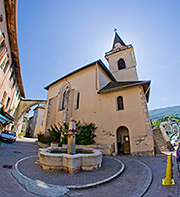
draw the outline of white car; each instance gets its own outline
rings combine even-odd
[[[0,140],[5,141],[11,143],[15,142],[16,140],[16,132],[9,130],[4,130],[6,131],[2,131],[0,135]]]

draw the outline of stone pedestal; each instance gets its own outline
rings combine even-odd
[[[67,153],[70,154],[75,154],[75,134],[72,133],[74,132],[70,133],[69,131],[68,136],[68,146]]]
[[[70,119],[69,125],[68,138],[68,146],[67,153],[70,154],[75,154],[75,141],[76,127],[76,123],[73,117]]]

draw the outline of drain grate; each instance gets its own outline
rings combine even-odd
[[[22,152],[18,151],[12,151],[15,153],[22,154]]]
[[[10,169],[14,166],[12,165],[8,165],[7,164],[3,165],[3,168],[7,168]]]

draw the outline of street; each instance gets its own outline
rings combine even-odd
[[[141,190],[144,186],[144,191],[146,191],[143,196],[150,197],[148,196],[169,197],[180,196],[179,186],[180,184],[180,175],[176,168],[176,164],[174,162],[174,172],[175,186],[162,186],[162,179],[165,178],[166,172],[166,159],[149,157],[142,157],[120,156],[116,156],[115,158],[122,161],[125,165],[125,169],[123,173],[118,177],[111,181],[105,184],[100,185],[96,187],[80,190],[71,190],[64,196],[86,196],[90,197],[113,196],[120,196],[124,197],[135,196],[139,196]],[[11,174],[17,161],[21,159],[30,156],[36,156],[39,148],[32,139],[28,139],[24,138],[19,140],[12,144],[6,143],[2,143],[0,147],[0,183],[1,181],[0,187],[1,191],[0,196],[5,197],[17,197],[21,196],[22,197],[36,196],[38,195],[29,192],[24,189]],[[44,178],[40,181],[47,181],[50,183],[56,180],[57,173],[53,172],[47,172],[43,173]],[[32,176],[32,179],[36,179],[36,177],[40,171],[36,174],[35,170],[31,168],[30,162],[25,170],[25,167],[23,170],[27,175],[29,171]],[[148,170],[149,168],[152,175],[152,180],[149,180],[149,184],[145,184],[150,177]],[[81,179],[86,179],[89,177],[80,176]],[[77,179],[79,176],[77,173]],[[31,174],[32,170],[33,174]]]
[[[30,140],[29,141],[25,139],[26,140],[22,140],[16,141],[17,142],[11,144],[2,142],[1,146],[0,147],[0,175],[1,173],[0,180],[0,187],[1,189],[0,196],[5,197],[19,197],[19,196],[23,197],[34,196],[28,192],[12,177],[11,172],[13,169],[15,164],[18,160],[27,156],[36,155],[37,155],[38,149],[39,148],[35,143]],[[5,168],[5,167],[9,167],[10,168]]]

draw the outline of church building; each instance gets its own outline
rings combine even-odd
[[[120,154],[127,154],[143,156],[154,156],[154,143],[151,128],[151,124],[147,104],[149,99],[150,81],[142,81],[138,79],[136,68],[136,61],[134,51],[132,45],[126,45],[117,33],[116,31],[112,49],[104,55],[109,64],[109,70],[100,59],[89,64],[62,77],[44,88],[49,91],[48,92],[44,123],[44,132],[52,125],[59,123],[68,122],[71,117],[74,117],[76,121],[89,123],[93,122],[97,127],[95,140],[97,144],[107,144],[112,146],[113,151],[113,155]]]

